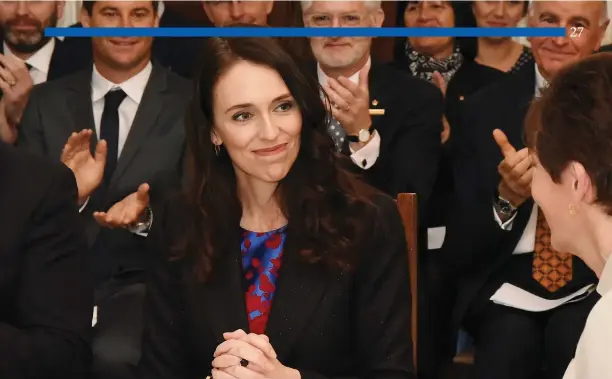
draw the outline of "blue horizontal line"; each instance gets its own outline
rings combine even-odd
[[[45,34],[50,37],[410,37],[562,37],[566,36],[566,28],[543,28],[511,27],[505,28],[410,28],[394,27],[372,28],[316,28],[236,27],[218,28],[214,27],[180,28],[75,28],[75,27],[45,28]]]

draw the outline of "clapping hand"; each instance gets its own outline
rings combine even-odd
[[[20,123],[23,112],[27,104],[30,93],[34,85],[30,75],[29,71],[24,62],[11,57],[0,54],[0,88],[3,93],[3,98],[5,108],[4,110],[7,122],[13,127]]]
[[[531,196],[531,185],[533,170],[533,163],[527,147],[517,152],[515,148],[511,145],[506,136],[501,130],[497,129],[493,133],[494,138],[501,151],[504,158],[498,166],[498,171],[502,178],[499,185],[498,189],[500,196],[509,201],[515,206],[519,206],[527,199]]]
[[[111,228],[125,228],[139,220],[144,213],[146,208],[149,204],[149,185],[145,183],[140,185],[137,191],[129,195],[122,200],[115,204],[106,212],[94,212],[93,215],[98,224],[104,227]]]
[[[433,81],[436,86],[441,90],[443,97],[445,97],[447,90],[447,85],[444,77],[437,71],[433,73]],[[446,116],[443,116],[443,130],[441,134],[441,141],[443,144],[447,141],[450,136],[450,125],[447,120]]]
[[[340,77],[337,79],[330,78],[323,88],[332,104],[332,115],[342,126],[348,135],[357,135],[361,129],[368,130],[372,123],[371,117],[369,111],[369,87],[368,77],[371,65],[369,62],[359,73],[359,84],[354,83],[349,79],[345,77]]]
[[[90,130],[82,130],[81,132],[73,133],[68,139],[61,155],[61,161],[73,171],[76,179],[78,188],[79,204],[83,204],[88,198],[102,182],[107,153],[107,146],[104,140],[99,141],[96,147],[95,154],[91,155],[90,144],[93,132]]]
[[[224,334],[225,341],[218,346],[214,353],[214,359],[212,362],[212,379],[300,379],[301,375],[298,371],[284,366],[278,361],[276,353],[270,344],[267,335],[247,334],[243,330],[238,330],[233,332]]]

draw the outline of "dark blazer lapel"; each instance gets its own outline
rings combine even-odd
[[[223,340],[222,333],[230,332],[241,329],[248,333],[249,327],[247,316],[245,298],[245,288],[243,288],[240,245],[241,237],[240,230],[232,235],[233,239],[229,246],[229,251],[224,251],[221,256],[217,257],[213,270],[213,275],[208,283],[196,284],[194,299],[202,300],[196,307],[202,314],[205,321],[211,329],[220,344]]]
[[[144,92],[134,120],[129,132],[125,145],[117,163],[117,166],[111,179],[111,186],[123,175],[128,167],[130,162],[137,152],[140,147],[142,142],[153,128],[164,104],[164,92],[167,87],[167,72],[154,64],[152,72]]]
[[[317,309],[332,281],[325,268],[318,264],[309,264],[301,261],[297,242],[288,229],[288,238],[286,243],[282,265],[279,272],[279,276],[266,329],[266,333],[281,362],[289,355],[292,347],[300,335],[306,329],[309,320]]]
[[[372,60],[368,81],[368,85],[370,100],[369,105],[370,109],[377,109],[386,110],[385,107],[389,105],[385,100],[385,91],[384,87],[385,83],[384,76],[384,67]],[[384,115],[375,116],[375,115],[371,117],[372,123],[376,130],[380,130],[384,123],[383,121],[385,117]]]
[[[69,133],[76,132],[85,129],[92,129],[94,137],[91,142],[91,148],[93,152],[97,143],[98,138],[95,126],[91,96],[91,87],[92,69],[80,71],[73,76],[68,86],[69,92],[66,98],[66,108],[71,113],[74,127],[70,128]]]

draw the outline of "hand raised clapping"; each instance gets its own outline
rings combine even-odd
[[[332,104],[331,110],[333,116],[342,126],[348,135],[357,135],[361,129],[369,129],[372,123],[371,117],[369,113],[369,87],[368,77],[371,65],[368,63],[359,73],[359,84],[356,84],[347,78],[343,77],[336,79],[330,78],[323,88]]]
[[[127,196],[122,200],[113,205],[107,212],[94,212],[93,215],[99,225],[108,228],[125,228],[138,221],[144,213],[146,208],[149,204],[149,185],[145,183],[140,185],[137,191]]]
[[[82,130],[81,132],[72,134],[68,139],[62,152],[61,161],[73,171],[77,182],[79,198],[79,203],[83,204],[86,200],[102,182],[107,153],[106,141],[102,140],[98,142],[94,155],[90,152],[91,146],[91,140],[93,133],[91,130]]]
[[[278,361],[276,353],[271,345],[267,336],[254,334],[246,334],[243,330],[239,330],[229,333],[224,333],[225,341],[219,345],[215,351],[212,363],[212,379],[298,379],[301,377],[298,371],[284,366]]]
[[[0,89],[3,93],[3,100],[5,103],[5,115],[8,123],[12,126],[19,124],[24,110],[29,98],[30,93],[34,85],[33,80],[31,79],[29,71],[24,62],[17,60],[17,59],[0,54]]]

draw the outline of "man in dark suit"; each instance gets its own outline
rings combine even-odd
[[[333,105],[332,112],[333,119],[327,131],[334,141],[338,150],[344,152],[370,183],[392,196],[402,192],[416,192],[418,197],[420,211],[426,206],[436,177],[441,148],[440,137],[442,126],[443,103],[441,92],[435,86],[382,64],[372,61],[370,57],[371,38],[311,38],[311,49],[317,61],[317,75],[322,86]],[[384,19],[384,13],[379,2],[374,1],[360,2],[311,1],[302,3],[304,25],[308,27],[356,26],[381,27]]]
[[[76,203],[77,190],[74,175],[62,164],[51,164],[0,142],[0,175],[3,183],[0,187],[0,207],[2,211],[0,247],[0,378],[26,379],[60,378],[81,379],[92,356],[89,343],[93,301],[93,287],[89,271],[85,233],[79,219]]]
[[[137,229],[101,229],[92,216],[95,211],[105,211],[147,182],[160,170],[181,170],[184,151],[184,116],[192,93],[191,83],[150,62],[152,38],[131,38],[93,38],[94,64],[92,68],[34,88],[20,127],[19,145],[55,160],[61,159],[75,172],[79,189],[79,204],[92,249],[92,261],[96,282],[97,321],[93,345],[95,374],[103,378],[125,378],[138,360],[142,319],[141,305],[144,294],[144,269],[148,265],[142,233],[147,227],[139,224]],[[155,27],[159,23],[154,2],[135,1],[131,2],[97,1],[84,3],[83,19],[84,26],[101,27],[115,26],[119,19],[137,27]]]
[[[51,37],[45,37],[44,28],[57,26],[58,19],[62,17],[64,6],[64,1],[48,1],[42,2],[20,1],[0,2],[0,65],[5,70],[0,77],[0,140],[12,144],[16,138],[16,127],[19,123],[30,92],[33,86],[74,72],[83,67],[84,53],[79,51],[69,51],[62,41]]]
[[[594,293],[586,296],[578,291],[597,282],[596,276],[581,261],[551,249],[547,224],[531,198],[530,187],[533,164],[523,142],[523,120],[530,103],[562,67],[598,50],[608,24],[604,2],[572,1],[532,2],[528,18],[529,27],[546,26],[583,27],[580,37],[536,37],[530,39],[536,64],[472,97],[465,105],[462,121],[463,125],[454,136],[457,203],[456,219],[449,226],[445,245],[456,254],[448,255],[449,263],[460,271],[459,297],[457,304],[457,318],[475,339],[475,361],[477,378],[531,379],[544,367],[550,379],[560,379],[573,356],[588,314],[598,295]],[[526,302],[514,296],[491,299],[502,288],[518,288],[540,298],[542,302],[572,296],[582,300],[560,306],[552,305],[542,311],[535,310]]]

